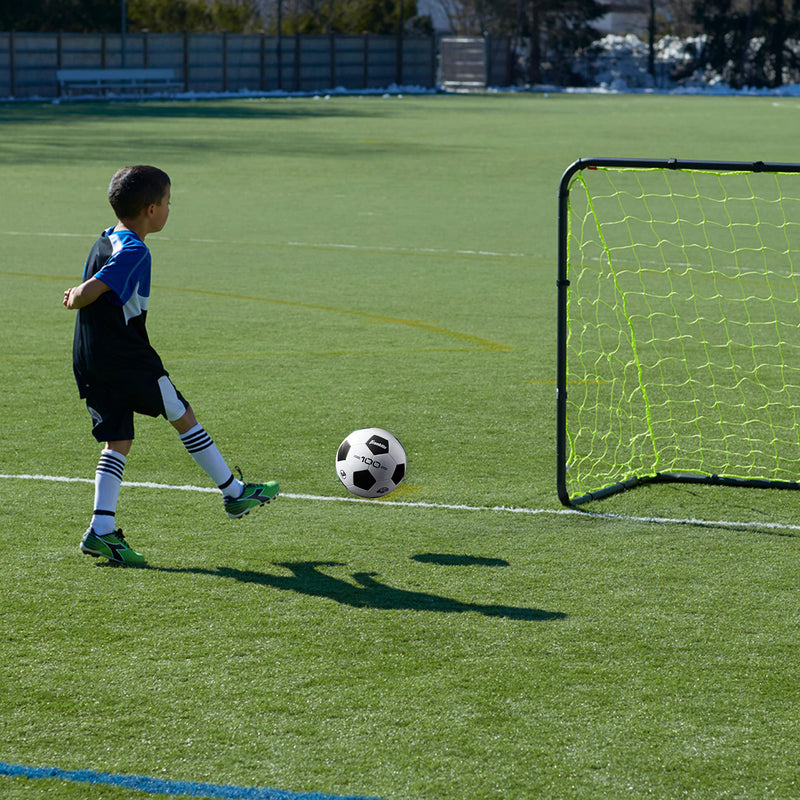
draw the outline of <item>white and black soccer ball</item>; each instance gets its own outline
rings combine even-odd
[[[395,490],[405,476],[407,459],[403,446],[393,434],[383,429],[374,427],[356,430],[347,436],[339,447],[336,456],[336,471],[340,480],[347,490],[361,497],[370,498],[382,497]]]

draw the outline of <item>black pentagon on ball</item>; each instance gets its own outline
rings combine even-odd
[[[356,470],[352,476],[352,484],[356,487],[365,491],[370,490],[376,482],[376,480],[369,470]]]
[[[399,484],[402,480],[405,474],[406,467],[405,463],[397,464],[391,479],[395,485]]]
[[[372,434],[366,443],[366,446],[373,455],[387,454],[389,451],[389,441],[384,437]]]
[[[337,462],[345,460],[351,448],[349,440],[345,440],[341,444],[336,457]]]

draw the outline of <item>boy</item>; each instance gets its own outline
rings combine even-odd
[[[84,398],[93,421],[93,436],[104,446],[95,475],[94,513],[79,547],[83,553],[125,565],[144,565],[146,557],[130,548],[120,529],[115,529],[115,514],[124,469],[134,436],[134,413],[165,417],[173,425],[190,455],[222,491],[225,510],[229,517],[239,518],[275,498],[279,492],[278,482],[248,483],[236,479],[209,435],[197,421],[190,406],[170,380],[158,354],[150,344],[145,326],[150,289],[151,257],[144,240],[147,235],[162,230],[168,219],[171,183],[168,175],[156,167],[140,165],[122,168],[114,176],[109,187],[109,201],[117,217],[117,224],[102,233],[90,252],[84,268],[82,284],[65,291],[63,305],[77,311],[73,348],[73,366],[80,396]]]

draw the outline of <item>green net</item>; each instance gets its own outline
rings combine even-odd
[[[723,476],[744,480],[796,481],[800,475],[800,174],[791,173],[622,168],[592,168],[578,171],[569,186],[567,244],[567,325],[566,478],[570,495],[582,495],[631,478],[669,473]]]

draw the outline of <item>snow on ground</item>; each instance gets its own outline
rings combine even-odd
[[[706,37],[700,36],[683,39],[673,36],[665,36],[656,42],[654,56],[655,77],[648,72],[649,45],[632,34],[626,36],[609,34],[595,43],[597,54],[580,59],[578,72],[588,80],[593,80],[594,85],[586,88],[567,88],[567,92],[656,92],[676,94],[693,94],[704,93],[724,95],[800,96],[800,84],[786,85],[772,89],[746,87],[736,90],[726,83],[714,71],[698,70],[677,84],[670,80],[670,73],[676,67],[688,67],[702,49]]]

